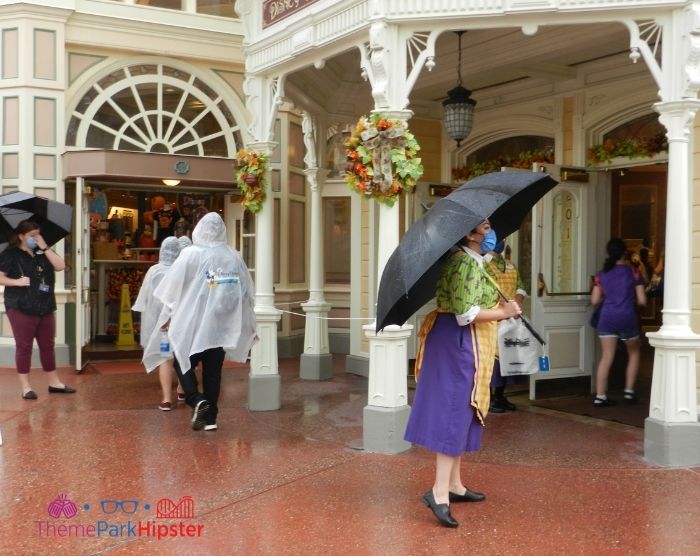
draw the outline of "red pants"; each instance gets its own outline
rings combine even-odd
[[[44,371],[49,372],[56,370],[55,355],[55,320],[53,312],[42,316],[28,315],[17,309],[8,309],[7,315],[11,325],[16,345],[15,361],[18,373],[25,374],[30,372],[33,343],[35,337],[39,348],[40,361]]]

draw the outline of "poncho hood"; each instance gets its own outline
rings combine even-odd
[[[161,245],[159,255],[159,264],[166,266],[171,266],[179,254],[181,250],[180,244],[176,238],[171,236],[164,239]]]
[[[226,244],[226,228],[222,219],[218,213],[214,212],[210,212],[203,216],[194,229],[192,236],[192,241],[194,245],[202,247],[212,247]]]

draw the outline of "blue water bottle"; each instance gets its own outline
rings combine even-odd
[[[160,349],[161,355],[166,356],[170,353],[170,347],[167,333],[166,331],[162,331],[160,343]]]

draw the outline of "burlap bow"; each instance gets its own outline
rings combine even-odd
[[[387,129],[380,131],[376,128],[372,128],[362,132],[361,137],[364,147],[372,154],[372,163],[374,176],[372,181],[379,185],[380,190],[383,194],[390,189],[394,178],[393,173],[391,157],[391,149],[398,149],[404,150],[406,147],[405,131],[403,127],[391,127]]]

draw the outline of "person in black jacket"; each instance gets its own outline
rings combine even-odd
[[[16,236],[9,247],[0,254],[0,285],[4,286],[4,299],[7,315],[12,328],[16,346],[15,359],[24,399],[35,400],[38,396],[31,388],[28,377],[30,371],[33,342],[37,340],[41,364],[49,380],[48,393],[73,393],[77,390],[65,385],[57,375],[55,359],[55,322],[54,313],[56,306],[54,290],[55,282],[55,272],[64,270],[65,264],[61,257],[51,249],[41,235],[38,224],[30,220],[23,220],[15,230]]]

